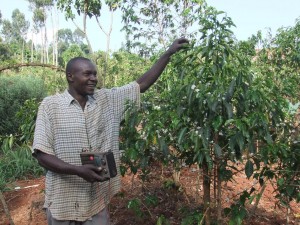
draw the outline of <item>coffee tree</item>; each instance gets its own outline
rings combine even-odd
[[[297,190],[295,179],[297,174],[288,177],[276,176],[271,168],[275,162],[279,162],[280,166],[288,162],[293,165],[290,171],[299,170],[297,162],[299,155],[289,143],[289,137],[292,131],[293,118],[289,110],[288,93],[284,92],[287,86],[284,82],[281,89],[273,80],[275,73],[268,73],[252,63],[255,52],[255,43],[250,41],[238,44],[229,28],[234,25],[230,18],[210,7],[205,7],[198,19],[202,36],[197,40],[192,40],[190,47],[173,58],[172,67],[161,79],[154,89],[157,93],[155,98],[151,92],[147,98],[139,114],[127,114],[126,121],[127,125],[124,129],[127,135],[123,142],[128,150],[125,152],[124,159],[134,173],[140,168],[147,175],[151,159],[157,159],[166,164],[173,164],[175,168],[179,169],[182,162],[188,165],[198,165],[203,175],[203,198],[205,221],[207,225],[211,223],[211,210],[215,208],[218,222],[222,220],[222,183],[232,179],[235,162],[239,160],[245,163],[245,173],[248,178],[254,176],[263,185],[267,178],[277,178],[279,186],[285,186],[284,181],[291,183],[289,190],[285,190],[291,198],[296,197]],[[247,213],[245,206],[247,200],[252,201],[256,192],[253,189],[243,191],[239,201],[233,203],[230,208],[225,209],[225,213],[230,215],[230,224],[241,224]],[[211,199],[211,182],[215,180],[216,199]],[[288,83],[290,88],[295,88],[296,83]],[[136,131],[138,125],[144,128]]]

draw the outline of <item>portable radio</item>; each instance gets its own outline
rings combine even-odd
[[[80,153],[81,161],[83,165],[86,164],[92,164],[98,167],[102,167],[102,171],[98,174],[105,180],[109,180],[111,178],[115,177],[117,174],[117,170],[115,161],[114,157],[113,152],[109,151],[110,152],[99,153],[101,152],[84,152]]]

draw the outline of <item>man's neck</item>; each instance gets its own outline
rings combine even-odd
[[[87,100],[88,100],[88,96],[87,95],[83,96],[76,93],[71,89],[68,89],[69,94],[77,100],[81,107],[83,111],[84,110]]]

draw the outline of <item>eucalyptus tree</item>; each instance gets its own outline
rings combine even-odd
[[[85,38],[84,34],[80,29],[76,28],[73,32],[73,37],[74,43],[79,44],[79,45],[83,44],[83,39]]]
[[[69,45],[73,43],[74,43],[73,37],[73,33],[72,33],[71,29],[67,28],[63,29],[58,30],[58,40],[65,43],[65,44]]]
[[[24,58],[24,53],[27,33],[29,28],[29,23],[26,19],[24,14],[20,12],[20,10],[19,9],[15,9],[12,13],[11,21],[7,19],[3,19],[2,24],[2,28],[1,32],[3,36],[5,44],[6,43],[8,43],[12,45],[10,46],[14,46],[14,52],[18,53],[18,52],[20,53],[22,62],[23,62]]]
[[[2,25],[1,34],[3,38],[3,41],[7,43],[12,42],[14,39],[13,33],[11,32],[9,32],[13,29],[12,26],[11,21],[10,21],[7,19],[3,19],[2,21]]]
[[[0,42],[0,59],[2,62],[2,64],[4,64],[3,62],[12,59],[13,54],[12,54],[11,50],[7,44],[1,42],[1,39]]]
[[[112,29],[113,23],[113,15],[114,11],[118,8],[118,4],[119,0],[108,0],[104,1],[94,0],[58,0],[57,5],[59,9],[65,12],[66,19],[71,19],[73,23],[74,23],[78,30],[80,30],[82,34],[84,34],[86,40],[91,54],[93,51],[87,32],[87,19],[95,18],[99,26],[101,31],[106,35],[107,41],[106,58],[106,62],[104,67],[104,71],[101,74],[103,78],[102,80],[103,84],[101,85],[105,86],[105,80],[107,68],[108,57],[110,46],[110,37]],[[100,21],[101,13],[102,8],[105,3],[107,5],[111,14],[110,21],[110,26],[106,32]],[[76,15],[81,16],[82,14],[82,28],[75,22]]]
[[[157,50],[162,48],[166,48],[169,41],[177,37],[183,36],[189,38],[193,37],[196,31],[193,26],[193,23],[197,23],[198,13],[204,2],[203,0],[194,0],[184,1],[176,0],[166,1],[162,0],[156,1],[149,0],[143,1],[133,0],[135,1],[128,1],[124,0],[122,3],[122,9],[123,15],[122,17],[124,24],[123,30],[127,33],[127,49],[134,49],[142,55],[148,56]]]
[[[12,25],[13,29],[17,32],[14,32],[16,36],[19,36],[20,40],[22,43],[22,54],[21,59],[22,57],[22,64],[24,61],[24,57],[25,45],[27,37],[26,38],[30,24],[29,21],[26,21],[25,17],[26,16],[17,9],[13,11],[12,16]]]
[[[40,61],[43,63],[49,63],[48,47],[47,28],[47,21],[48,15],[47,13],[49,8],[50,10],[53,5],[54,5],[54,1],[52,0],[28,0],[29,4],[30,2],[30,7],[33,12],[33,19],[32,17],[33,22],[33,26],[36,33],[40,32],[41,36],[41,42],[42,40],[41,47],[41,57]]]
[[[101,1],[88,1],[74,0],[76,1],[70,0],[72,1],[64,0],[58,0],[57,3],[57,7],[62,11],[65,13],[65,17],[68,21],[70,18],[78,30],[79,29],[85,36],[85,38],[87,42],[91,52],[93,52],[91,44],[87,34],[87,19],[88,15],[91,19],[92,16],[100,16],[101,5],[102,7]],[[79,17],[82,13],[82,28],[75,22],[76,16],[77,13]],[[76,12],[76,14],[74,13],[74,9]]]

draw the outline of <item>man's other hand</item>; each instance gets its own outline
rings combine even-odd
[[[172,44],[167,51],[168,53],[173,54],[182,49],[189,44],[189,41],[185,38],[178,38],[180,39],[176,39]]]

